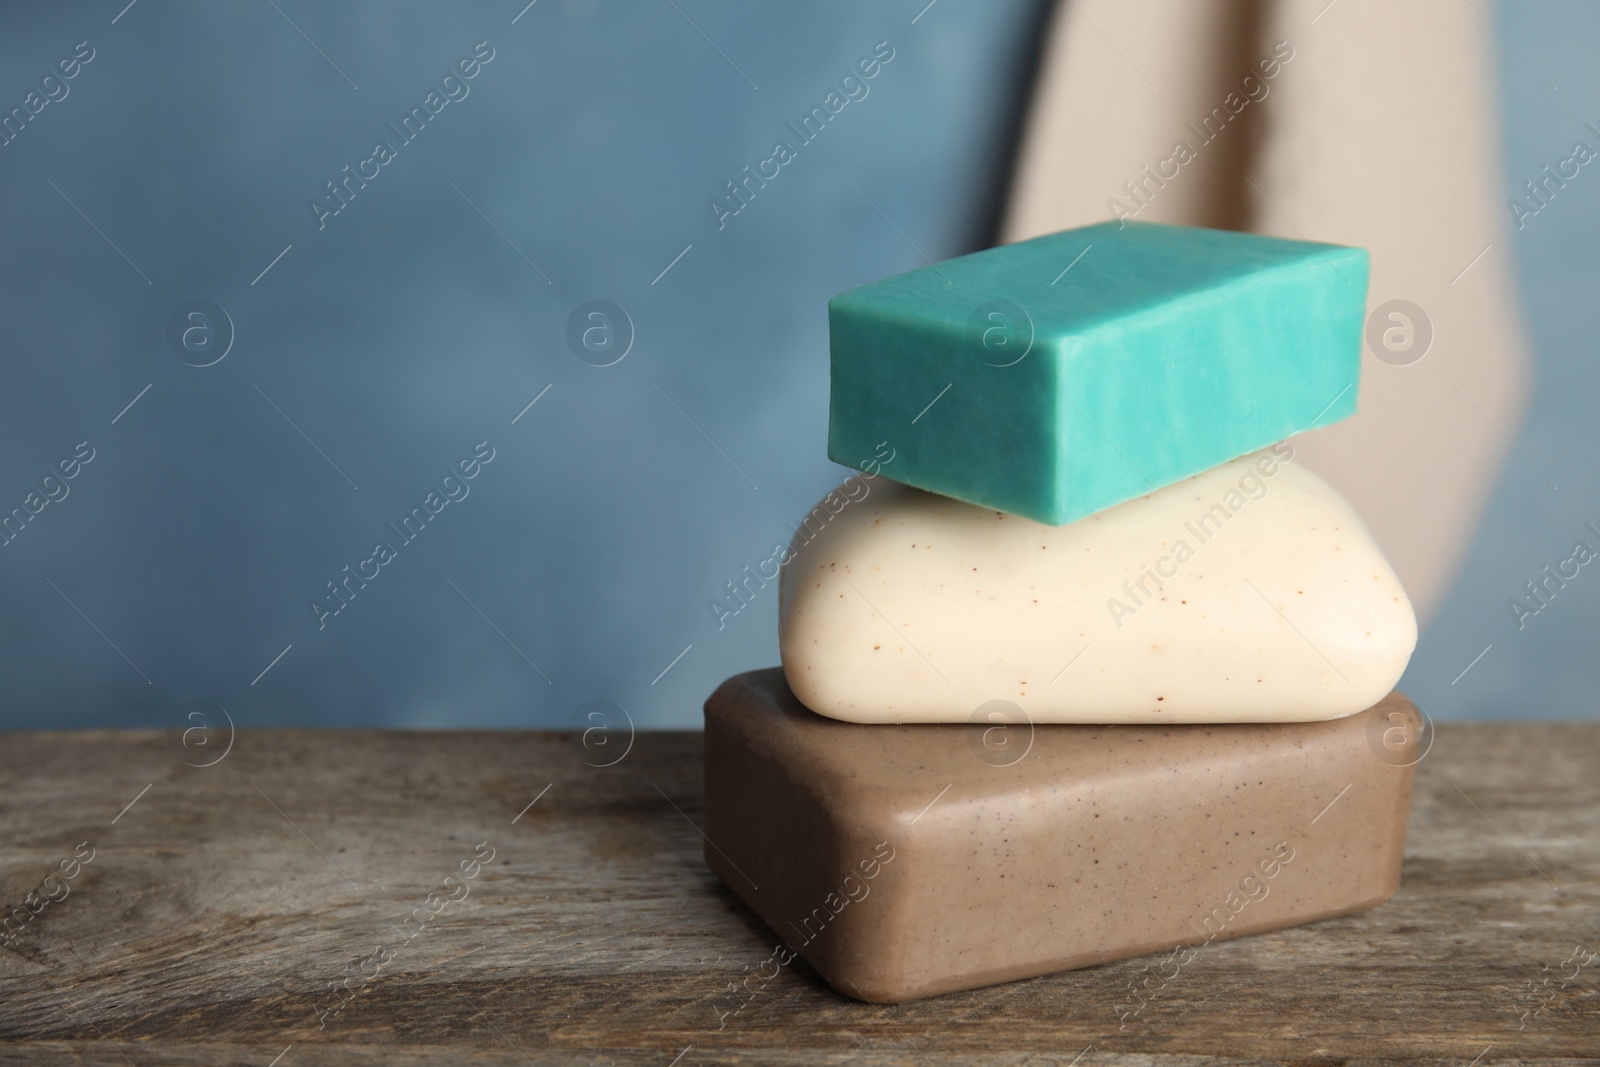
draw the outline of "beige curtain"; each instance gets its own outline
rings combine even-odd
[[[1458,566],[1524,408],[1529,365],[1511,279],[1509,227],[1501,186],[1491,74],[1494,7],[1484,0],[1062,0],[1044,47],[1042,74],[1032,103],[1004,229],[1008,242],[1116,217],[1236,229],[1362,246],[1373,256],[1368,311],[1400,299],[1422,309],[1382,323],[1391,333],[1387,361],[1364,351],[1359,414],[1296,440],[1297,454],[1362,512],[1425,620],[1435,610]],[[1412,361],[1429,326],[1432,343],[1421,360]],[[1188,144],[1193,158],[1177,161],[1179,141]]]

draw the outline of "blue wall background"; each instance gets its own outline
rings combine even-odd
[[[775,588],[719,631],[707,602],[843,475],[826,457],[826,300],[839,290],[975,247],[992,201],[1016,69],[1037,13],[1033,3],[927,3],[752,5],[706,0],[455,4],[115,3],[8,7],[0,17],[0,103],[15,106],[82,40],[94,57],[0,154],[0,310],[8,346],[0,395],[0,499],[11,508],[83,440],[95,457],[0,555],[0,596],[9,607],[0,645],[0,726],[181,725],[194,701],[220,704],[242,725],[522,726],[565,723],[585,700],[615,700],[642,725],[697,725],[703,698],[728,673],[775,662]],[[322,630],[309,603],[358,561],[481,440],[496,458]],[[494,58],[321,229],[308,201],[363,158],[459,61],[485,40]],[[192,298],[225,308],[236,335],[225,359],[202,369],[179,360],[165,337],[168,316]],[[568,316],[595,298],[624,308],[635,339],[620,363],[592,367],[568,349]],[[787,131],[882,41],[889,59],[810,145]],[[785,138],[797,156],[722,229],[707,202]]]
[[[1033,0],[746,5],[716,0],[351,5],[111,2],[7,6],[0,18],[0,112],[18,106],[81,40],[94,56],[0,153],[0,312],[7,344],[0,381],[0,509],[16,506],[85,440],[95,456],[1,553],[0,727],[184,726],[186,709],[221,704],[240,725],[532,726],[569,724],[586,700],[615,700],[642,726],[695,726],[703,697],[728,673],[776,662],[775,586],[719,631],[706,602],[844,473],[826,460],[826,298],[847,287],[977,247],[991,217],[1017,74],[1039,17]],[[1522,447],[1563,486],[1558,495],[1514,462],[1506,467],[1460,586],[1419,652],[1406,682],[1436,717],[1591,715],[1600,578],[1585,576],[1519,634],[1503,602],[1600,514],[1591,451],[1598,183],[1587,171],[1515,244],[1541,375]],[[1509,180],[1528,178],[1600,115],[1600,78],[1584,48],[1600,28],[1600,10],[1575,1],[1500,9],[1500,27],[1561,86],[1558,92],[1502,41]],[[720,227],[707,201],[758,161],[880,41],[894,56],[746,207]],[[481,41],[494,56],[322,229],[308,203],[408,113]],[[601,368],[568,347],[568,318],[592,299],[622,307],[633,337],[625,359]],[[388,531],[483,440],[495,456],[411,545]],[[224,308],[234,337],[220,363],[168,342],[168,318],[197,299]],[[310,603],[384,539],[398,555],[322,629]],[[1447,681],[1489,642],[1495,646],[1457,686]]]

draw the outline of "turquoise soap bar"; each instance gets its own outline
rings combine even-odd
[[[1167,225],[1109,222],[972,254],[846,291],[830,300],[831,380],[829,457],[857,469],[881,459],[884,441],[896,451],[881,473],[899,482],[1050,524],[1064,524],[1168,485],[1296,433],[1340,420],[1355,413],[1368,273],[1368,253],[1358,248]]]

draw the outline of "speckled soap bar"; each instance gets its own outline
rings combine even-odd
[[[1291,435],[1343,419],[1355,412],[1369,263],[1365,250],[1268,236],[1143,223],[1106,223],[978,252],[849,290],[830,301],[831,384],[829,458],[860,468],[885,441],[899,453],[885,476],[923,489],[1052,524],[1062,524],[1149,492]]]
[[[1064,526],[1052,526],[891,483],[881,485],[819,528],[809,514],[784,563],[779,596],[779,647],[788,682],[801,703],[817,713],[857,722],[965,722],[976,707],[996,697],[1014,701],[1036,723],[1286,722],[1344,717],[1372,706],[1397,685],[1417,643],[1416,616],[1400,582],[1352,506],[1293,457],[1288,445],[1224,464],[1191,479]]]
[[[1381,903],[1397,889],[1421,722],[1414,705],[1397,693],[1353,717],[1319,722],[1165,727],[1028,724],[992,706],[972,725],[860,725],[819,717],[797,703],[778,668],[738,675],[721,685],[705,706],[705,857],[712,870],[838,991],[861,1000],[898,1002],[1169,950],[1179,970],[1214,941],[1360,911]]]

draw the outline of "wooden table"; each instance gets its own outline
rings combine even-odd
[[[1363,915],[1210,947],[1124,1030],[1115,1009],[1146,963],[1133,961],[884,1009],[838,997],[798,960],[751,994],[736,991],[772,952],[777,937],[714,880],[701,861],[701,756],[697,733],[641,734],[618,763],[626,737],[586,749],[569,735],[518,733],[239,732],[224,756],[229,731],[0,734],[0,889],[29,919],[0,950],[0,1062],[124,1064],[680,1064],[945,1064],[1456,1063],[1600,1063],[1600,929],[1600,725],[1444,725],[1420,769],[1402,890],[1387,906]]]

